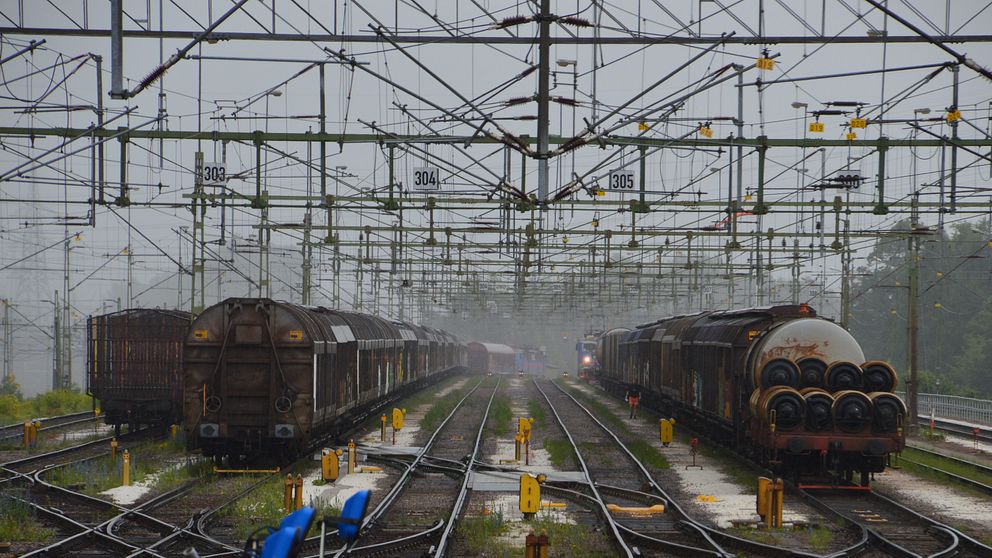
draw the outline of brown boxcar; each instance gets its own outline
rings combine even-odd
[[[162,425],[177,424],[181,421],[182,407],[181,391],[183,342],[191,320],[191,314],[180,311],[153,309],[130,309],[114,313],[89,317],[87,323],[87,392],[98,401],[106,423],[114,425],[119,434],[121,424],[127,424],[133,429],[142,425],[158,424]]]
[[[889,455],[901,450],[906,442],[903,427],[905,408],[890,392],[896,381],[894,370],[883,362],[864,362],[864,355],[856,340],[838,324],[819,318],[808,305],[789,305],[745,310],[702,313],[663,319],[622,334],[610,332],[601,339],[601,383],[618,394],[632,385],[641,386],[642,401],[730,446],[752,454],[758,461],[794,478],[834,476],[850,479],[860,471],[863,484],[868,482],[869,473],[883,471]]]
[[[503,344],[471,342],[467,345],[468,357],[468,370],[473,373],[480,374],[511,374],[517,372],[516,354],[518,350]]]
[[[189,328],[184,355],[184,411],[188,445],[214,457],[289,456],[334,436],[345,427],[364,418],[394,398],[404,389],[432,379],[463,364],[454,337],[443,338],[437,332],[364,314],[303,306],[266,299],[228,299],[204,311]]]

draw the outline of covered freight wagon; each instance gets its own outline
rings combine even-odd
[[[87,393],[98,401],[106,423],[114,426],[119,434],[121,424],[127,424],[132,430],[144,425],[166,425],[179,423],[182,415],[181,382],[183,343],[192,315],[182,311],[155,309],[129,309],[118,312],[89,317],[87,324]]]

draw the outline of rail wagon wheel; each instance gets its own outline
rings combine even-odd
[[[827,364],[823,360],[816,357],[806,357],[798,360],[797,364],[800,370],[800,379],[799,388],[820,388],[824,386],[824,376],[827,368]]]
[[[832,408],[834,423],[843,431],[849,433],[861,432],[870,425],[873,419],[872,412],[872,403],[868,396],[862,392],[853,390],[845,390],[834,394],[834,402]]]
[[[857,365],[849,362],[842,361],[838,361],[831,364],[827,369],[825,374],[824,381],[827,390],[834,392],[859,389],[862,384],[862,371]]]
[[[833,428],[832,407],[834,402],[834,398],[831,394],[824,390],[819,388],[806,388],[800,391],[804,398],[806,407],[805,421],[806,429],[810,431],[817,432],[829,431]]]
[[[776,428],[780,430],[790,430],[802,425],[805,411],[805,402],[801,394],[793,388],[786,386],[776,386],[764,392],[759,401],[758,406],[762,412],[760,416],[764,417],[765,421],[771,423],[773,414]]]
[[[892,393],[884,392],[875,392],[868,394],[874,408],[872,425],[875,432],[884,433],[890,433],[895,432],[904,421],[907,410],[905,404],[902,399]]]
[[[883,361],[868,361],[861,366],[863,372],[862,383],[866,392],[893,392],[898,383],[898,377],[896,372],[890,364]]]
[[[778,386],[787,386],[793,388],[799,387],[800,372],[799,368],[793,361],[783,358],[777,358],[769,361],[762,366],[759,377],[755,383],[761,387],[767,389]]]

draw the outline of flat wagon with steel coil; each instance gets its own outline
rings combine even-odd
[[[859,472],[862,484],[868,485],[871,473],[884,471],[890,456],[905,447],[905,406],[893,392],[898,380],[892,366],[880,361],[866,361],[859,343],[842,326],[818,317],[812,308],[804,304],[719,312],[707,312],[666,318],[625,331],[617,329],[602,336],[600,382],[619,395],[632,386],[640,388],[642,402],[735,449],[752,455],[758,462],[796,479],[851,479]]]
[[[98,401],[106,423],[114,426],[118,434],[122,424],[127,424],[132,430],[145,425],[160,425],[179,424],[182,415],[181,376],[183,345],[192,314],[181,311],[157,309],[129,309],[117,312],[89,317],[87,323],[87,393]]]

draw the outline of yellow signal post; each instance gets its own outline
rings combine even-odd
[[[170,428],[170,432],[171,438],[174,442],[177,438],[178,432],[178,425],[174,424],[172,424]]]
[[[535,476],[525,473],[520,476],[519,509],[524,515],[525,520],[532,519],[539,510],[541,505],[540,496],[540,484],[546,480],[546,475],[541,475]]]
[[[295,481],[294,502],[294,510],[300,510],[303,506],[303,488],[304,482],[301,474],[298,474]]]
[[[673,440],[673,436],[675,419],[660,419],[660,440],[664,447],[669,447],[669,446]]]
[[[112,438],[110,446],[111,446],[111,455],[112,461],[116,461],[117,449],[118,451],[119,444],[116,438]]]
[[[532,532],[525,537],[525,558],[548,558],[549,554],[549,542],[548,535],[542,532],[539,536]]]
[[[96,408],[95,410],[94,408],[94,414],[95,418],[99,418],[101,414],[101,410],[100,408]]]
[[[287,513],[292,511],[293,500],[294,482],[291,473],[287,473],[284,483],[284,491],[283,508]]]
[[[519,463],[521,456],[521,448],[523,440],[522,435],[518,432],[515,436],[515,449],[514,460]]]
[[[123,452],[122,466],[123,486],[130,486],[130,469],[131,461],[129,452],[126,448]]]
[[[321,450],[321,461],[322,479],[326,482],[335,482],[339,476],[339,455],[340,449],[336,452],[327,447]]]
[[[775,480],[772,486],[772,497],[769,503],[772,522],[772,526],[776,528],[782,528],[783,524],[784,490],[784,481],[780,478]]]
[[[380,441],[384,443],[386,438],[386,429],[387,417],[384,413],[380,418],[381,423],[380,434]]]
[[[350,440],[348,444],[348,474],[353,474],[355,471],[357,459],[357,452],[356,445],[353,440]]]
[[[532,426],[534,419],[532,418],[520,418],[518,421],[518,432],[521,437],[521,440],[524,446],[525,454],[525,465],[529,465],[529,443],[531,438]]]
[[[769,488],[772,483],[771,479],[764,477],[759,477],[757,483],[756,506],[756,511],[766,525],[769,525],[768,509],[769,495],[770,491]]]
[[[404,420],[406,411],[405,409],[393,408],[392,413],[393,442],[393,446],[396,442],[396,432],[402,429],[404,425]]]

